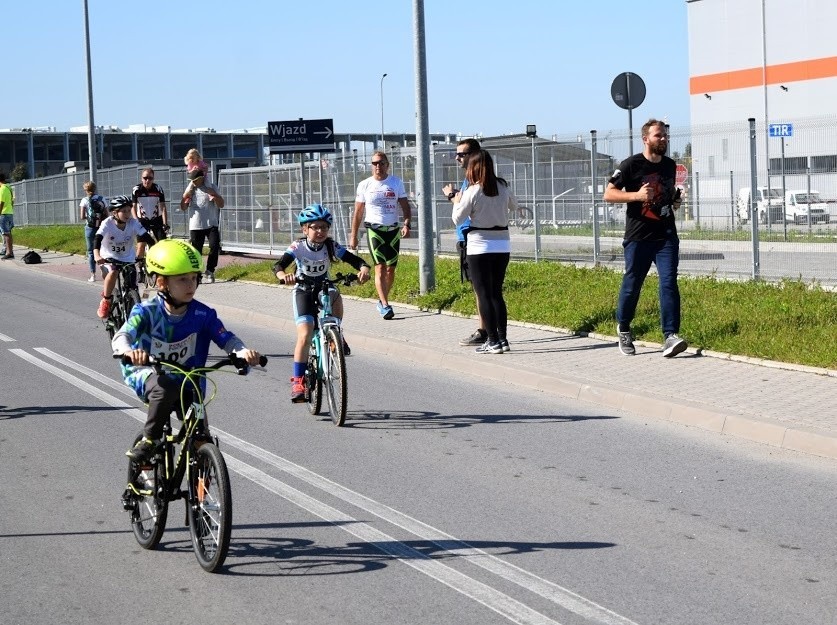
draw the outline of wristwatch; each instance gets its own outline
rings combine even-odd
[[[456,195],[456,191],[452,191],[447,195],[447,199],[450,200],[452,200]]]

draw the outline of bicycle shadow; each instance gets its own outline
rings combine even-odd
[[[492,415],[478,414],[450,415],[429,411],[399,411],[351,411],[347,413],[347,420],[343,428],[369,429],[386,428],[435,429],[455,429],[480,425],[507,424],[534,424],[571,423],[592,420],[607,420],[620,418],[612,415],[538,415],[502,414]],[[324,421],[331,420],[326,414]]]
[[[12,408],[4,405],[0,405],[0,420],[6,420],[15,419],[33,416],[41,416],[60,415],[65,416],[78,413],[113,412],[114,408],[109,406],[83,406],[79,405],[69,406],[21,406]]]
[[[238,535],[242,529],[276,528],[276,524],[234,526],[229,555],[222,572],[228,575],[263,577],[315,576],[370,572],[380,570],[395,562],[406,560],[427,561],[448,561],[464,557],[509,556],[556,550],[588,550],[616,547],[617,543],[589,541],[558,541],[546,543],[505,541],[465,541],[453,539],[435,541],[425,540],[350,542],[343,545],[322,545],[313,540],[296,538],[242,537]],[[333,525],[323,522],[308,524],[297,524],[296,527]],[[254,567],[263,568],[270,565],[272,570],[254,571]],[[191,550],[191,543],[186,543],[183,550]]]

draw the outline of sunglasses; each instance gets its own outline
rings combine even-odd
[[[145,180],[154,180],[154,177],[152,176],[143,176],[142,179]]]
[[[455,155],[456,158],[465,158],[465,157],[470,155],[471,154],[470,150],[469,152],[456,152]]]
[[[372,161],[371,164],[373,167],[376,166],[387,166],[389,162],[385,161]]]

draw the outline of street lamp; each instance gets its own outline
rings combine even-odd
[[[380,84],[380,91],[381,113],[381,135],[382,149],[385,150],[384,127],[384,111],[383,88],[383,80],[389,74],[385,73],[381,75]]]

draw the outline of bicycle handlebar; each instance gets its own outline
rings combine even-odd
[[[238,357],[235,354],[231,354],[216,363],[202,368],[213,370],[217,370],[225,366],[233,365],[238,371],[239,375],[246,375],[249,365],[246,360]],[[157,357],[149,353],[148,364],[155,367],[168,365],[182,369],[186,368],[176,361]],[[118,359],[124,364],[128,365],[133,364],[132,360],[125,354],[120,354],[114,353],[113,358]],[[260,367],[265,367],[268,361],[267,356],[261,355],[259,361]]]
[[[345,286],[349,286],[354,282],[358,280],[358,275],[354,273],[344,275],[344,274],[338,272],[333,279],[326,276],[325,278],[315,279],[302,274],[294,277],[297,284],[305,284],[313,286],[319,282],[324,283],[341,284]]]

